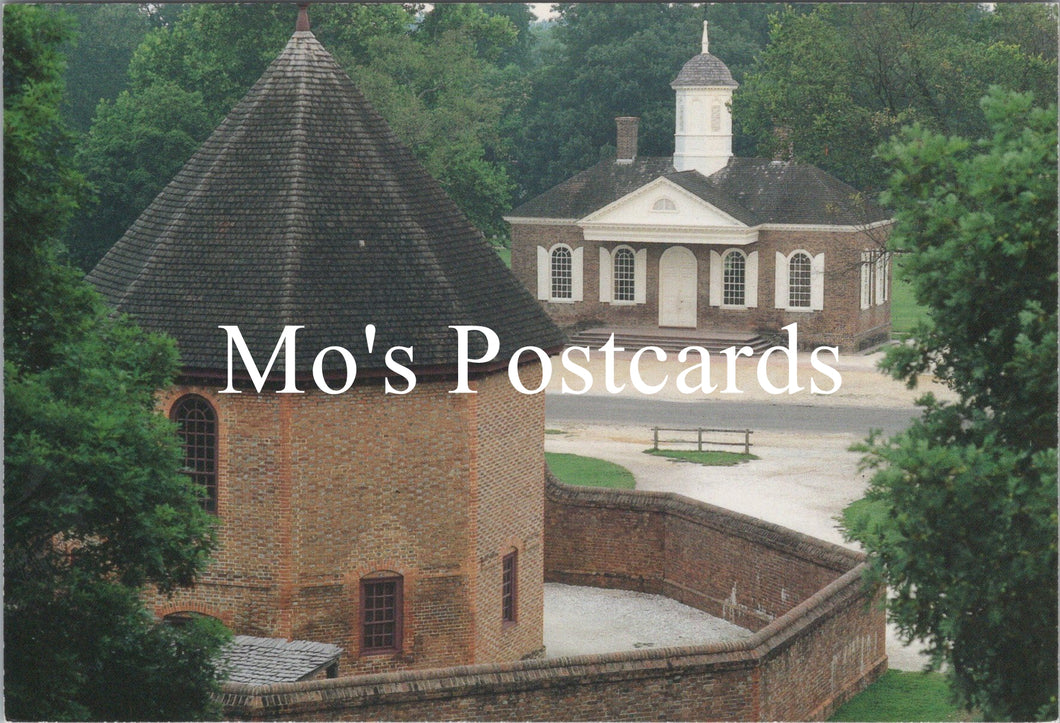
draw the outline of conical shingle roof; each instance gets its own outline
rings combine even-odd
[[[284,325],[299,325],[297,371],[310,372],[315,355],[329,345],[351,350],[361,370],[383,368],[386,349],[396,345],[414,347],[414,367],[445,367],[456,363],[456,340],[450,325],[469,324],[489,327],[501,337],[500,362],[524,345],[552,349],[563,343],[562,333],[370,105],[311,32],[300,29],[251,90],[87,277],[115,307],[134,316],[143,327],[175,336],[186,372],[227,370],[227,337],[219,325],[238,325],[260,367],[267,362]],[[372,355],[366,351],[365,325],[378,328]],[[339,354],[328,354],[325,370],[345,370]]]

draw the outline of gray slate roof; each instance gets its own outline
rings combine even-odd
[[[492,328],[501,338],[500,362],[526,344],[548,349],[561,345],[565,338],[479,234],[397,138],[310,31],[297,31],[263,76],[88,276],[111,304],[133,315],[143,327],[175,336],[186,373],[227,369],[226,335],[217,325],[238,325],[260,368],[267,362],[284,325],[305,325],[298,333],[298,372],[308,372],[318,351],[334,344],[351,350],[361,370],[383,368],[386,349],[396,345],[415,347],[414,366],[450,366],[456,362],[455,334],[448,325],[471,324]],[[364,328],[369,323],[378,327],[373,354],[367,355]],[[325,370],[346,370],[338,354],[328,354]],[[485,350],[473,334],[472,355]],[[283,355],[271,377],[278,380]]]
[[[252,685],[267,685],[276,683],[293,682],[306,678],[337,661],[342,651],[340,647],[329,644],[300,640],[290,641],[280,638],[266,638],[236,635],[221,652],[222,665],[228,673],[228,682]]]
[[[708,53],[701,53],[685,63],[675,80],[671,83],[671,87],[703,86],[714,87],[721,86],[738,87],[738,83],[733,78],[727,66],[718,58]]]
[[[605,160],[520,205],[510,213],[510,217],[570,219],[580,219],[660,177],[664,177],[749,226],[764,224],[848,225],[858,226],[888,219],[890,215],[875,203],[866,200],[852,187],[814,166],[787,161],[772,161],[761,159],[731,158],[726,167],[707,177],[696,171],[675,172],[671,157],[645,157],[636,159],[630,164],[617,164],[612,160]]]

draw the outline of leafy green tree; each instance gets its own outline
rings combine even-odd
[[[460,11],[461,25],[443,30],[438,26],[407,35],[380,37],[371,45],[370,60],[348,70],[365,95],[473,223],[489,237],[505,236],[508,229],[500,216],[510,208],[514,185],[505,169],[510,147],[500,132],[507,119],[518,114],[523,86],[516,66],[500,68],[479,53],[492,57],[507,43],[514,42],[515,31],[504,17],[486,15],[474,5]],[[482,27],[488,29],[490,47],[483,48]],[[498,26],[506,32],[498,40]]]
[[[882,365],[892,376],[913,385],[919,373],[931,372],[959,395],[949,405],[926,395],[923,414],[908,430],[887,441],[870,440],[866,462],[876,470],[865,503],[848,509],[844,519],[849,534],[867,548],[875,575],[891,587],[890,616],[905,637],[926,640],[934,663],[947,665],[958,701],[992,719],[1057,718],[1057,158],[1056,107],[1034,108],[1031,95],[993,90],[981,103],[990,133],[974,142],[912,126],[881,150],[881,158],[894,169],[884,201],[897,212],[891,247],[909,254],[905,262],[920,304],[930,309],[930,321],[915,329],[912,343],[893,348]]]
[[[475,224],[490,236],[506,232],[501,216],[510,206],[512,187],[505,166],[508,145],[499,132],[520,101],[515,66],[503,71],[496,63],[516,41],[517,32],[504,15],[486,13],[476,5],[438,5],[416,25],[412,8],[394,4],[320,5],[311,8],[312,31],[363,89],[368,97]],[[289,39],[294,23],[294,7],[283,5],[208,4],[188,7],[175,21],[152,30],[132,55],[128,70],[128,87],[112,102],[100,103],[91,130],[80,146],[78,164],[97,191],[96,201],[80,215],[67,237],[75,259],[84,269],[92,267],[257,79]]]
[[[101,99],[114,100],[126,85],[125,70],[135,50],[158,21],[157,16],[146,6],[121,3],[98,4],[69,4],[54,6],[53,10],[71,16],[76,22],[77,30],[63,48],[68,63],[65,75],[66,95],[63,110],[69,124],[82,133],[89,129],[96,107]]]
[[[516,34],[515,41],[502,50],[498,58],[498,64],[501,68],[512,63],[525,71],[530,66],[534,39],[531,28],[535,22],[535,16],[529,5],[525,3],[491,3],[480,6],[487,15],[504,17],[508,20]]]
[[[181,471],[181,453],[172,425],[154,411],[154,391],[170,383],[177,364],[173,342],[141,331],[125,318],[113,318],[98,296],[63,259],[63,248],[55,239],[75,207],[81,183],[66,154],[68,133],[60,119],[62,58],[58,50],[70,29],[61,16],[34,6],[6,6],[4,13],[4,237],[5,241],[4,678],[6,713],[15,719],[196,719],[215,713],[216,654],[226,635],[217,626],[201,622],[179,631],[151,619],[138,595],[147,584],[165,592],[191,583],[215,544],[212,519],[202,510],[195,488]]]
[[[1052,97],[1056,89],[1056,10],[1038,6],[1020,9],[967,4],[820,4],[810,14],[788,10],[773,17],[769,43],[734,99],[734,118],[739,131],[754,138],[759,156],[787,155],[820,166],[857,187],[868,190],[882,189],[887,172],[873,150],[903,125],[915,121],[941,132],[975,137],[986,131],[986,120],[976,103],[993,83],[1017,91],[1032,91],[1039,97]],[[1044,39],[1051,38],[1051,52]]]
[[[518,33],[512,22],[506,17],[498,13],[488,13],[478,5],[462,3],[447,3],[438,5],[425,15],[417,30],[417,35],[429,41],[436,41],[449,32],[459,33],[470,40],[474,48],[473,56],[495,62],[514,43]]]
[[[83,268],[90,269],[121,236],[162,188],[178,171],[214,127],[201,92],[187,91],[170,81],[159,81],[135,90],[123,90],[113,102],[103,100],[99,103],[91,130],[82,138],[76,158],[77,164],[95,190],[85,210],[70,227],[73,260]]]

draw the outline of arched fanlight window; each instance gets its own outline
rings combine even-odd
[[[789,307],[798,308],[809,308],[811,304],[811,276],[812,260],[806,253],[797,252],[789,259],[789,284],[788,288],[789,298]]]
[[[663,197],[655,201],[652,207],[652,210],[657,211],[676,211],[676,206],[673,200],[669,198]]]
[[[184,470],[195,482],[203,487],[205,492],[202,502],[204,509],[212,513],[217,513],[218,488],[217,483],[217,415],[211,404],[203,397],[196,395],[187,395],[176,401],[171,412],[171,419],[178,424],[178,434],[181,440],[184,459]]]

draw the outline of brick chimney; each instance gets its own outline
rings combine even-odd
[[[637,154],[639,117],[616,117],[617,145],[616,164],[631,164]]]
[[[773,132],[775,143],[773,158],[774,161],[791,161],[794,157],[793,141],[791,140],[792,128],[785,126],[776,126]]]

